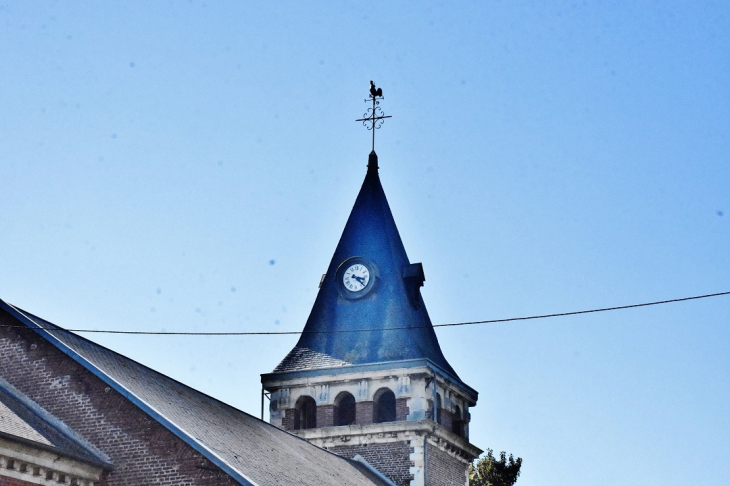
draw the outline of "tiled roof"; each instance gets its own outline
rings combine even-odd
[[[34,327],[38,333],[118,391],[241,483],[264,486],[285,485],[338,486],[344,485],[367,486],[386,484],[358,464],[312,445],[302,439],[206,395],[119,354],[0,301],[0,306],[30,327]]]
[[[11,397],[7,396],[0,390],[0,433],[6,434],[30,441],[49,446],[54,444],[38,431],[30,422],[27,417],[22,417],[24,409],[19,410],[14,406],[10,406],[15,404]]]
[[[0,378],[0,435],[12,439],[19,439],[24,442],[47,450],[51,450],[60,455],[74,458],[104,467],[109,465],[108,459],[105,455],[83,440],[51,414],[17,390],[4,379]]]
[[[305,370],[326,368],[349,365],[350,363],[332,357],[306,348],[294,347],[287,355],[275,368],[274,372],[284,372]]]

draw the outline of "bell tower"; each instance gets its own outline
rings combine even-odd
[[[263,388],[270,394],[270,423],[332,452],[359,461],[397,486],[467,485],[467,467],[482,451],[469,442],[470,409],[476,405],[478,393],[461,381],[443,355],[420,292],[425,280],[423,265],[409,261],[380,181],[377,155],[373,150],[369,156],[366,176],[326,273],[322,279],[317,297],[298,343],[271,373],[261,375]],[[376,112],[374,108],[369,119],[375,128]],[[370,90],[375,108],[377,94]]]

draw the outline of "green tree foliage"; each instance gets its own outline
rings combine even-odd
[[[511,453],[507,459],[505,451],[500,453],[500,459],[494,457],[492,449],[488,449],[487,454],[473,464],[469,466],[469,486],[513,486],[519,477],[522,462],[522,458],[518,457],[515,461]]]

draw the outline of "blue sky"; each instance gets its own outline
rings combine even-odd
[[[730,291],[730,6],[720,2],[470,2],[453,3],[357,2],[38,2],[0,4],[0,235],[0,298],[68,328],[188,331],[298,331],[302,328],[365,173],[371,134],[354,120],[364,114],[369,79],[384,87],[386,122],[375,138],[382,182],[411,261],[423,262],[427,280],[423,292],[433,323],[494,319],[595,308]],[[730,296],[600,314],[437,330],[444,354],[463,379],[481,393],[472,414],[471,439],[475,445],[524,457],[521,486],[688,484],[727,485],[730,475]],[[297,337],[128,337],[94,334],[87,337],[253,414],[259,415],[260,373],[270,372],[295,343]]]

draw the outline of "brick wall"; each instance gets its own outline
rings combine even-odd
[[[467,465],[457,459],[452,457],[447,453],[428,443],[427,460],[427,476],[426,484],[437,486],[463,486],[467,485]]]
[[[449,411],[442,408],[437,409],[437,423],[443,426],[446,430],[452,431],[453,413]],[[433,400],[427,400],[427,406],[426,419],[433,420]]]
[[[216,466],[141,410],[66,355],[29,329],[0,327],[0,372],[7,381],[80,434],[87,440],[110,456],[114,468],[100,484],[104,486],[123,486],[148,484],[169,485],[233,485],[238,484]],[[12,317],[0,310],[0,325],[18,325]],[[14,483],[0,482],[4,486],[16,485]]]
[[[441,425],[449,431],[453,430],[452,429],[452,420],[453,414],[447,410],[439,409],[438,414],[439,424]]]
[[[370,401],[356,402],[356,414],[355,423],[358,425],[368,425],[374,423],[374,402]],[[333,405],[319,405],[316,409],[316,418],[317,428],[334,426],[337,407]],[[295,422],[296,409],[291,408],[284,410],[284,416],[282,419],[282,429],[288,431],[294,430]],[[407,398],[398,398],[396,401],[396,421],[405,421],[409,412],[409,408],[407,404]]]
[[[356,402],[356,425],[368,425],[374,423],[374,401],[364,401],[362,402]]]
[[[282,420],[282,430],[289,431],[294,430],[296,418],[295,419],[297,411],[292,408],[284,410],[285,414]]]
[[[317,406],[316,413],[316,423],[318,428],[323,427],[328,427],[334,425],[334,405],[323,405]]]
[[[407,405],[408,398],[396,398],[396,421],[403,421],[407,420],[407,416],[409,413],[409,408]]]
[[[410,472],[410,468],[413,464],[410,459],[411,449],[407,441],[400,441],[384,444],[370,444],[347,446],[338,446],[327,448],[332,452],[344,457],[351,458],[356,455],[360,455],[371,465],[399,486],[409,486],[412,476]]]

